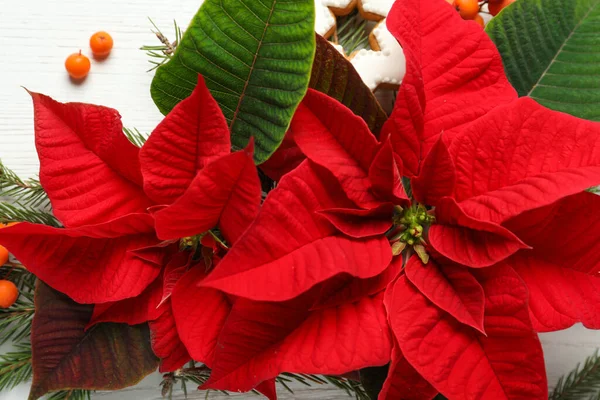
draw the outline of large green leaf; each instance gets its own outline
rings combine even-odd
[[[219,104],[229,124],[234,146],[244,147],[252,135],[256,142],[255,159],[259,163],[266,160],[276,149],[281,142],[295,110],[307,90],[315,47],[314,30],[314,0],[206,0],[192,21],[170,61],[157,69],[151,88],[152,97],[161,111],[166,114],[180,101],[188,96],[195,86],[198,72],[203,75],[212,94]]]
[[[34,400],[51,391],[70,389],[120,389],[135,384],[158,367],[158,361],[151,349],[148,329],[146,325],[130,326],[119,324],[98,324],[86,332],[85,328],[92,314],[93,306],[77,304],[66,296],[41,282],[35,292],[35,314],[32,326],[33,373],[34,377],[29,399]]]
[[[509,80],[521,96],[528,95],[547,107],[583,118],[593,120],[600,120],[600,0],[517,0],[488,23],[486,30],[500,51]]]
[[[317,34],[316,49],[309,87],[329,95],[344,104],[356,114],[365,120],[372,132],[378,134],[387,116],[370,89],[365,85],[360,76],[349,61],[325,39]]]

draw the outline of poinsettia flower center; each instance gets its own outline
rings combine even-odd
[[[429,257],[424,246],[426,243],[424,238],[430,225],[435,221],[435,217],[424,205],[416,203],[407,208],[396,206],[394,209],[393,223],[395,227],[392,229],[393,235],[390,239],[394,255],[398,255],[405,251],[410,252],[414,251],[424,263],[428,263]]]

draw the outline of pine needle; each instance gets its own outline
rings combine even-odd
[[[62,391],[54,392],[48,395],[47,400],[90,400],[92,391],[84,390],[72,389],[74,390],[66,390]]]
[[[363,19],[357,11],[347,16],[338,18],[337,38],[336,42],[343,47],[345,52],[349,55],[357,50],[369,48],[369,36],[367,30],[367,21]]]
[[[147,139],[147,135],[142,134],[140,131],[135,128],[131,129],[123,127],[123,131],[125,135],[129,140],[132,143],[136,146],[140,148],[143,146]]]
[[[32,370],[31,359],[32,361],[31,346],[29,343],[23,343],[15,345],[15,350],[0,356],[0,391],[10,390],[20,384],[29,380],[32,375]]]
[[[23,341],[30,336],[32,323],[34,312],[33,293],[29,292],[21,292],[18,300],[14,305],[7,309],[0,309],[0,346],[9,341],[16,343]]]
[[[600,357],[597,349],[592,355],[587,358],[582,367],[579,363],[574,370],[559,379],[554,389],[549,397],[552,400],[566,399],[570,400],[579,399],[593,399],[600,398]]]
[[[46,225],[56,227],[61,227],[60,222],[49,212],[43,211],[30,206],[22,205],[18,203],[16,204],[5,202],[0,202],[0,223],[19,222],[27,222]]]
[[[37,208],[41,207],[44,208],[49,207],[49,200],[38,179],[34,179],[22,180],[18,175],[8,168],[0,161],[0,197],[9,197],[25,206]]]
[[[175,40],[172,42],[166,37],[152,20],[148,18],[154,29],[152,31],[160,42],[160,45],[145,45],[140,48],[142,50],[151,58],[156,58],[158,61],[150,60],[148,61],[154,66],[146,72],[150,72],[154,70],[170,60],[173,55],[178,44],[181,42],[182,32],[181,28],[178,26],[176,21],[173,21],[174,25],[174,30]]]

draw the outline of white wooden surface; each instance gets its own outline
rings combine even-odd
[[[151,17],[165,33],[172,36],[172,19],[185,26],[200,4],[195,0],[1,0],[0,12],[0,157],[5,164],[24,177],[36,175],[38,167],[33,140],[32,108],[28,94],[20,86],[47,94],[61,101],[80,101],[103,104],[120,110],[125,125],[146,132],[151,131],[161,117],[151,100],[148,89],[153,75],[145,72],[148,68],[147,57],[138,49],[142,44],[155,44],[147,17]],[[600,346],[600,333],[586,330],[578,326],[565,331],[542,335],[549,377],[551,383]],[[64,70],[63,62],[68,55],[81,49],[88,54],[88,37],[97,30],[106,30],[114,36],[115,47],[110,57],[102,63],[94,62],[89,78],[79,86],[71,83]],[[158,386],[161,377],[156,373],[134,388],[116,393],[98,394],[97,398],[108,400],[143,400],[160,398]],[[313,398],[322,399],[347,398],[342,392],[319,389],[290,396],[281,391],[283,398]],[[0,393],[0,400],[22,400],[27,398],[27,385],[22,385],[10,393]],[[244,398],[256,398],[251,395],[243,395]]]

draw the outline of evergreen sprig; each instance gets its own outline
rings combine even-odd
[[[150,30],[154,33],[161,44],[159,45],[143,45],[140,49],[146,52],[146,53],[150,58],[149,62],[154,66],[146,72],[151,72],[165,63],[170,60],[178,44],[180,43],[182,35],[182,31],[175,20],[174,22],[175,40],[172,42],[165,36],[153,21],[149,17],[149,20],[155,30]]]
[[[35,309],[33,301],[33,293],[25,291],[21,291],[20,296],[16,303],[8,309],[0,309],[0,345],[4,344],[9,341],[16,343],[23,341],[29,337],[31,332],[31,326]]]
[[[25,206],[18,203],[0,202],[0,223],[19,222],[29,222],[37,224],[42,224],[55,227],[61,227],[61,225],[57,219],[49,212],[45,211],[29,206]]]
[[[315,384],[320,385],[326,385],[331,384],[345,391],[349,396],[353,396],[357,400],[371,400],[360,383],[346,378],[335,376],[323,376],[304,374],[284,373],[276,378],[277,383],[281,384],[289,393],[294,393],[289,384],[295,381],[309,387]],[[200,386],[206,382],[210,375],[210,369],[204,365],[200,364],[198,366],[191,361],[188,366],[177,371],[169,373],[163,375],[163,381],[160,383],[162,396],[167,399],[171,400],[176,386],[180,385],[185,397],[187,397],[187,384],[192,383],[196,386]],[[210,389],[206,393],[206,398],[210,399]],[[222,393],[227,394],[227,392],[218,391]],[[259,392],[252,391],[256,394]]]
[[[72,390],[67,390],[50,393],[47,398],[47,400],[90,400],[92,391],[84,390],[74,389]]]
[[[32,358],[31,347],[30,343],[21,343],[15,345],[15,350],[2,355],[0,355],[0,391],[10,390],[20,384],[29,380],[32,375],[32,366],[31,362]]]
[[[575,369],[559,379],[554,389],[548,399],[555,400],[597,399],[600,399],[600,356],[597,349],[593,354],[586,359],[582,366],[578,364]]]
[[[338,27],[336,33],[333,37],[333,42],[342,46],[347,55],[351,54],[355,51],[368,48],[369,46],[369,36],[367,28],[367,21],[363,19],[357,11],[356,11],[347,16],[338,18]]]
[[[0,279],[10,280],[17,285],[21,294],[26,293],[33,294],[35,287],[36,277],[25,268],[22,264],[15,262],[10,262],[0,267]]]
[[[32,179],[22,180],[18,175],[8,168],[0,161],[0,197],[7,197],[24,206],[39,208],[45,208],[49,206],[49,201],[47,196],[38,179]]]
[[[141,148],[146,141],[147,140],[147,136],[143,134],[138,130],[135,128],[129,129],[131,128],[125,128],[124,126],[123,131],[124,133],[131,143],[140,148]]]

